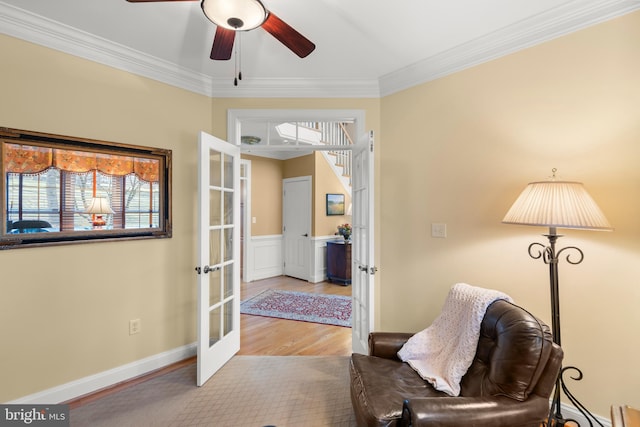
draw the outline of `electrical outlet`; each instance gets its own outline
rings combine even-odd
[[[132,335],[137,334],[141,332],[141,320],[139,319],[133,319],[129,321],[129,334]]]
[[[446,238],[447,236],[447,227],[446,223],[432,223],[431,226],[431,236],[435,238]]]

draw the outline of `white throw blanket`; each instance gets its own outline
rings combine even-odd
[[[429,327],[411,337],[398,353],[401,360],[407,362],[424,379],[433,385],[435,389],[442,391],[452,396],[458,396],[460,392],[460,381],[473,361],[478,343],[481,323],[487,308],[491,303],[497,300],[505,300],[512,302],[511,298],[502,292],[476,287],[462,283],[458,283],[452,287],[447,297],[441,313]]]

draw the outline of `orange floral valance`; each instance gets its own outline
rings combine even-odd
[[[93,170],[97,170],[104,174],[118,176],[122,176],[134,173],[142,180],[149,182],[159,182],[159,161],[154,159],[113,155],[89,152],[5,143],[4,158],[5,172],[12,173],[37,174],[43,172],[52,167],[69,172],[80,173],[85,173]]]

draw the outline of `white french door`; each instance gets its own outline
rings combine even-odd
[[[377,269],[374,265],[374,200],[373,196],[374,182],[374,134],[371,130],[354,147],[352,151],[352,204],[353,208],[352,217],[352,319],[352,350],[356,353],[368,354],[368,335],[373,330],[374,312],[374,276]]]
[[[238,147],[201,131],[199,138],[199,170],[198,203],[199,217],[198,224],[199,236],[198,281],[197,357],[197,385],[201,386],[240,349],[240,157],[240,151]]]

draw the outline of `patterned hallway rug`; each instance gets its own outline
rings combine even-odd
[[[241,303],[241,314],[247,314],[325,324],[347,327],[351,327],[351,297],[347,296],[310,293],[269,289]]]

